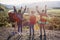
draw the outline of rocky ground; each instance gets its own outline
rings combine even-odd
[[[48,30],[46,30],[46,39],[49,40],[60,40],[60,31]],[[13,30],[13,28],[0,28],[0,40],[8,40],[6,39],[10,36],[8,35],[11,35],[11,33]],[[17,34],[11,37],[9,40],[29,40],[29,30],[23,30],[22,36],[19,34]],[[39,31],[35,31],[34,40],[40,40],[39,35],[40,35]],[[32,38],[34,36],[31,36],[31,40]],[[44,34],[43,37],[44,39]]]

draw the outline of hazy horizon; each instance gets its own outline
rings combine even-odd
[[[60,0],[28,0],[30,1],[26,0],[12,0],[14,1],[10,0],[7,0],[3,1],[5,0],[0,0],[0,3],[8,5],[12,5],[16,6],[20,4],[31,4],[41,2],[49,2],[56,1],[60,1]]]

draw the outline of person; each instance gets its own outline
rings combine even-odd
[[[47,21],[46,17],[47,17],[46,11],[44,10],[43,9],[41,14],[37,9],[38,14],[39,12],[40,17],[40,21],[38,21],[38,22],[40,26],[40,40],[42,40],[42,28],[44,32],[44,40],[46,40],[46,38],[45,27]],[[37,8],[38,8],[38,7],[37,6]]]
[[[16,16],[17,11],[15,12],[14,10],[16,10],[16,9],[13,10],[10,10],[8,12],[9,18],[12,23],[12,26],[13,28],[14,26],[14,32],[11,32],[14,34],[18,31],[15,31],[16,27],[15,24],[13,24],[13,23],[17,23],[16,22],[17,17]],[[14,8],[16,7],[12,7]]]
[[[18,28],[19,35],[21,32],[22,34],[22,26],[23,18],[23,14],[24,14],[26,10],[26,6],[25,8],[22,12],[22,6],[21,9],[18,10],[18,14],[17,14],[19,21],[17,22]]]
[[[31,10],[30,21],[30,37],[31,35],[34,36],[34,26],[36,23],[36,16],[33,14],[36,12],[32,11]],[[35,38],[33,36],[33,39],[32,40]]]
[[[42,34],[42,29],[43,27],[44,35],[45,36],[46,36],[45,29],[45,25],[47,20],[45,19],[47,18],[43,18],[48,16],[44,13],[44,10],[42,10],[42,14],[40,14],[40,19],[41,23],[40,26],[41,32]],[[46,37],[43,39],[46,40]]]

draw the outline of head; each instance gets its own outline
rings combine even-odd
[[[35,13],[35,11],[31,11],[31,14],[34,15]]]
[[[21,9],[17,11],[19,12],[17,13],[21,13]]]
[[[44,9],[43,11],[42,9],[42,13],[45,13]]]
[[[38,6],[36,6],[36,11],[38,8]]]
[[[9,10],[8,12],[9,20],[10,18],[9,22],[12,21],[10,22],[14,22],[13,15],[14,13],[15,15],[14,10]]]
[[[44,6],[47,7],[47,5]]]

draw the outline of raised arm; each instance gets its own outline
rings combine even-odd
[[[45,13],[48,18],[47,9],[47,5],[45,5]]]
[[[13,5],[14,12],[17,13],[16,7],[14,6]]]
[[[40,13],[40,10],[39,12],[38,7],[37,5],[36,8],[37,13],[41,14]]]
[[[24,14],[26,10],[26,5],[25,8],[23,12],[21,13]]]

